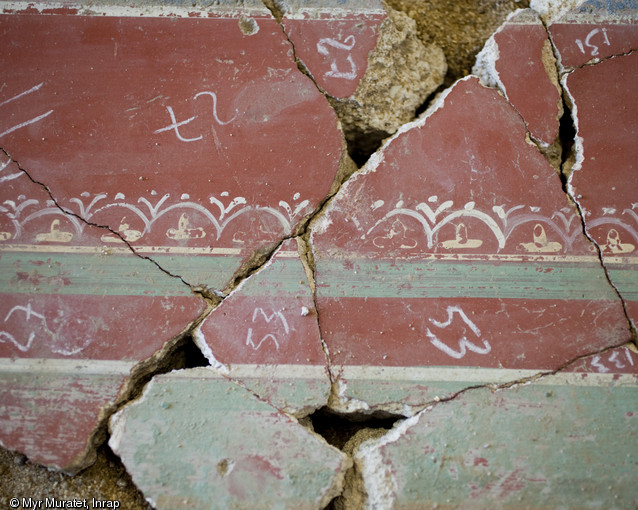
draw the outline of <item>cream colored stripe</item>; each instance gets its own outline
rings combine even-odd
[[[20,11],[35,10],[46,14],[57,9],[76,10],[78,15],[88,15],[114,17],[193,17],[194,13],[197,17],[208,18],[216,15],[220,17],[238,13],[243,14],[248,13],[254,16],[270,16],[269,11],[261,4],[256,2],[252,5],[248,2],[240,7],[229,2],[229,5],[216,5],[211,8],[204,9],[187,5],[155,5],[151,3],[144,6],[127,6],[124,2],[120,5],[112,4],[90,4],[54,2],[43,3],[19,1],[2,1],[0,3],[5,13],[13,11],[20,14]]]
[[[543,370],[524,370],[466,367],[391,367],[345,366],[338,372],[341,378],[352,381],[387,381],[408,383],[417,382],[461,382],[473,384],[504,384],[533,377],[544,372]],[[108,360],[39,359],[22,359],[0,358],[0,372],[9,373],[29,372],[40,373],[109,374],[127,375],[134,366],[134,362]],[[320,365],[272,365],[236,364],[230,366],[230,371],[226,375],[236,378],[293,380],[298,379],[322,379],[327,376],[325,367]],[[547,385],[592,386],[629,386],[638,387],[638,376],[629,374],[609,374],[570,372],[562,372],[540,378],[535,384]],[[192,378],[204,377],[213,379],[223,377],[225,373],[209,366],[200,368],[176,371],[163,377]]]
[[[115,245],[89,246],[42,245],[24,244],[6,244],[0,245],[0,251],[17,252],[52,253],[70,253],[93,254],[132,254],[131,250],[127,247],[122,245],[122,242]],[[179,247],[157,246],[134,246],[135,252],[139,254],[174,254],[197,255],[203,254],[214,255],[237,255],[241,253],[241,249],[218,247]]]
[[[55,374],[98,375],[121,375],[128,376],[136,363],[129,361],[107,360],[90,360],[27,358],[0,358],[0,373],[15,373],[26,372],[36,374],[48,373]]]
[[[257,0],[251,2],[236,2],[230,1],[212,6],[208,8],[194,7],[188,1],[188,5],[159,5],[150,3],[143,6],[128,6],[124,1],[120,6],[109,2],[92,4],[53,2],[42,3],[19,1],[1,1],[4,10],[17,11],[23,11],[27,9],[35,9],[41,12],[59,9],[76,9],[79,15],[96,15],[112,17],[164,17],[168,16],[179,17],[193,17],[193,13],[200,14],[203,19],[213,15],[224,15],[230,13],[237,12],[242,14],[248,12],[254,16],[262,16],[269,15],[269,11]],[[379,2],[373,2],[369,6],[367,0],[363,0],[342,8],[338,4],[315,7],[294,7],[293,12],[285,13],[288,19],[324,18],[328,16],[332,18],[350,18],[354,15],[361,16],[386,15]]]
[[[548,255],[526,256],[502,254],[425,254],[419,257],[419,262],[431,260],[452,261],[486,261],[509,262],[584,262],[599,263],[598,257],[586,255],[580,256]],[[132,252],[128,248],[119,243],[114,245],[92,246],[44,245],[24,244],[0,244],[0,251],[10,251],[66,253],[127,254]],[[201,254],[220,255],[237,255],[241,253],[240,249],[228,247],[183,247],[161,246],[134,246],[135,251],[140,254],[174,254],[197,255]],[[638,264],[638,257],[606,257],[604,262],[615,264]],[[281,251],[279,257],[298,257],[297,253],[293,251]]]

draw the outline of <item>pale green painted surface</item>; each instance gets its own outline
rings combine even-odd
[[[121,295],[137,296],[142,295],[180,296],[191,295],[190,288],[177,278],[171,277],[163,272],[153,263],[133,255],[109,254],[46,253],[0,252],[0,291],[6,293],[42,294]]]
[[[638,301],[638,271],[636,266],[630,265],[619,267],[616,265],[609,265],[608,267],[609,277],[625,300],[630,301]]]
[[[371,406],[394,404],[398,408],[403,405],[421,405],[425,403],[434,401],[436,397],[441,398],[447,397],[465,388],[482,384],[463,380],[451,381],[409,380],[386,380],[382,379],[372,380],[366,380],[353,378],[347,380],[347,389],[345,393],[347,397],[365,402]]]
[[[572,509],[595,508],[637,508],[638,499],[638,387],[548,385],[547,381],[542,384],[534,384],[493,393],[487,389],[472,390],[447,403],[441,403],[421,415],[419,421],[395,442],[383,447],[381,451],[397,485],[394,509],[436,508],[557,508]]]
[[[154,501],[158,509],[174,510],[179,509],[310,509],[319,507],[342,468],[343,455],[293,420],[257,398],[250,392],[223,378],[199,378],[192,375],[209,373],[205,368],[185,372],[175,372],[155,378],[146,389],[142,398],[127,407],[118,416],[110,444],[122,459],[137,486]]]
[[[618,298],[607,282],[600,266],[592,263],[559,263],[412,261],[391,262],[358,260],[349,261],[347,270],[342,261],[318,259],[317,285],[319,294],[324,297],[401,298],[436,298],[459,297],[525,299],[614,300]],[[187,295],[191,291],[177,279],[165,275],[153,263],[131,255],[112,254],[44,253],[2,252],[0,256],[0,290],[9,293],[45,293],[103,295]],[[220,289],[225,287],[242,262],[238,256],[175,255],[153,254],[152,258],[162,267],[168,267],[190,284],[205,284],[212,288]],[[262,286],[246,286],[246,295],[273,295],[299,292],[300,282],[305,286],[306,279],[298,259],[279,258],[277,266],[266,274]],[[625,298],[638,301],[638,272],[632,269],[611,269],[611,277]]]
[[[35,253],[31,252],[0,252],[0,292],[11,293],[46,293],[95,295],[191,295],[190,289],[177,278],[171,277],[163,272],[152,262],[130,254]],[[180,255],[152,254],[151,258],[164,268],[170,268],[172,274],[180,276],[191,285],[204,284],[212,288],[221,289],[225,287],[241,264],[240,258],[232,256]],[[282,292],[298,292],[301,280],[307,286],[305,273],[298,259],[283,259],[264,277],[265,285],[257,287],[248,285],[247,290],[252,295],[275,295]]]
[[[249,378],[241,377],[235,378],[261,398],[269,402],[274,406],[285,411],[296,413],[304,409],[315,409],[323,406],[328,400],[330,393],[330,381],[327,375],[323,379],[277,378],[270,379],[264,378]],[[233,378],[231,369],[231,378]]]
[[[316,260],[317,270],[317,285],[319,294],[326,297],[415,298],[445,298],[454,297],[524,299],[614,300],[618,298],[609,285],[600,264],[584,262],[541,263],[525,262],[493,262],[471,261],[457,262],[437,260],[425,261],[392,261],[348,260],[346,269],[344,261],[320,258]],[[621,276],[622,281],[633,287],[637,282],[630,279],[635,276],[630,272]]]

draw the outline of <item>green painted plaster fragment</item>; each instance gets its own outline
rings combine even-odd
[[[322,508],[338,493],[345,468],[348,462],[344,454],[329,445],[295,421],[233,382],[217,376],[209,369],[202,368],[172,373],[156,377],[147,387],[142,397],[119,412],[111,421],[112,436],[109,444],[122,459],[136,484],[156,508],[169,510],[222,508],[245,509],[307,509]]]
[[[455,297],[521,299],[614,300],[618,298],[607,281],[603,269],[598,262],[556,262],[490,261],[406,260],[388,261],[317,259],[317,287],[320,294],[326,297],[419,298],[446,298]],[[619,276],[623,283],[633,288],[638,284],[632,272]]]
[[[448,402],[440,403],[422,413],[403,430],[361,450],[358,458],[372,474],[376,467],[392,474],[387,486],[394,488],[392,492],[375,495],[390,502],[395,509],[434,508],[559,508],[572,509],[595,508],[635,508],[638,504],[636,481],[638,477],[638,385],[616,385],[611,377],[604,385],[569,384],[560,375],[556,377],[547,377],[536,383],[494,392],[486,388],[469,391]]]

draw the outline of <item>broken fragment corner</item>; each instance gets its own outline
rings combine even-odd
[[[210,502],[215,500],[217,507],[272,508],[283,505],[287,508],[321,508],[342,490],[344,474],[350,464],[347,456],[307,430],[295,420],[280,412],[242,387],[224,378],[210,377],[210,369],[199,368],[170,373],[154,378],[138,400],[127,405],[112,418],[110,446],[120,457],[136,484],[157,509],[210,508]]]
[[[368,56],[367,70],[361,79],[354,94],[349,98],[333,99],[332,103],[340,120],[354,160],[358,163],[364,161],[373,153],[383,140],[394,133],[404,124],[414,118],[416,110],[426,101],[427,97],[441,85],[447,71],[447,65],[442,49],[433,44],[424,44],[417,37],[416,23],[404,13],[387,7],[388,17],[379,26],[379,36],[376,47]]]

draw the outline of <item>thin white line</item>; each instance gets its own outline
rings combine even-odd
[[[426,383],[452,382],[486,384],[504,384],[536,376],[548,371],[542,369],[524,370],[469,367],[400,367],[344,366],[341,371],[334,370],[347,381],[386,381],[421,384]],[[228,375],[232,378],[269,379],[320,379],[326,377],[325,367],[318,365],[271,365],[231,364]],[[563,385],[576,386],[627,386],[638,387],[638,375],[605,373],[561,372],[555,375],[544,377],[533,383],[538,385],[559,386]],[[186,371],[173,373],[181,377],[197,377],[197,374]]]
[[[506,261],[511,262],[548,263],[599,262],[599,258],[587,256],[554,256],[542,259],[504,255],[463,256],[455,257],[442,256],[435,254],[426,254],[420,259],[396,259],[403,264],[420,263],[431,260],[448,261]],[[122,243],[115,243],[92,247],[79,246],[16,244],[0,244],[0,251],[58,252],[81,253],[102,253],[106,250],[110,253],[129,253],[130,249],[122,247]],[[143,253],[190,254],[237,255],[242,252],[239,248],[214,247],[181,247],[159,246],[133,246],[136,252]],[[620,259],[604,260],[608,262],[621,262],[625,264],[638,264],[638,257],[627,257]],[[280,257],[295,258],[299,255],[293,251],[280,252]]]
[[[225,17],[243,14],[261,18],[268,18],[272,15],[262,4],[258,4],[238,7],[234,5],[216,5],[213,12],[199,8],[176,6],[161,6],[157,5],[145,7],[130,7],[124,4],[120,5],[95,4],[88,7],[84,4],[76,2],[67,3],[59,2],[47,2],[42,4],[26,1],[1,1],[4,14],[18,14],[29,9],[34,9],[39,11],[60,9],[77,11],[76,15],[81,16],[135,17],[164,17],[168,16],[187,17],[197,16],[206,19],[213,16],[218,17]]]
[[[4,102],[0,103],[0,107],[25,95],[36,91],[40,89],[44,83],[45,82],[43,82],[38,85],[35,86],[30,89],[19,94],[11,98],[4,101]]]
[[[132,254],[131,250],[127,247],[122,246],[123,243],[117,243],[112,245],[92,246],[37,245],[27,244],[0,244],[0,251],[13,252],[56,253],[83,253],[109,255],[113,254],[122,255]],[[241,253],[241,249],[217,247],[212,248],[206,247],[176,247],[148,246],[134,246],[135,253],[170,254],[184,254],[237,255]]]
[[[339,375],[347,381],[385,381],[421,384],[426,383],[449,382],[491,384],[500,384],[512,382],[542,374],[545,370],[523,370],[473,367],[400,367],[344,366]],[[136,363],[127,361],[107,360],[97,360],[0,358],[0,373],[38,372],[43,373],[68,373],[128,375]],[[231,378],[292,380],[297,379],[323,379],[327,377],[326,368],[322,365],[281,364],[277,365],[232,364],[228,374]],[[584,387],[601,386],[617,387],[621,386],[638,387],[638,375],[630,374],[567,372],[560,373],[543,377],[533,383],[545,386],[580,386]],[[165,378],[223,378],[223,374],[213,367],[201,367],[170,372],[161,376]]]
[[[0,358],[0,375],[2,372],[17,373],[23,372],[30,373],[41,373],[64,374],[107,375],[118,375],[129,376],[131,370],[137,362],[113,360],[90,360],[56,359],[36,358],[32,359],[26,358]]]
[[[425,380],[429,381],[452,382],[459,381],[471,383],[485,383],[492,382],[497,384],[535,376],[543,370],[533,370],[496,369],[467,367],[400,367],[344,366],[339,375],[344,379],[361,380],[421,381]]]
[[[0,137],[2,137],[16,130],[21,128],[39,121],[43,119],[49,115],[54,111],[50,109],[50,111],[35,118],[15,126],[7,130],[2,133],[0,133]]]
[[[344,366],[340,376],[347,380],[367,380],[422,383],[427,382],[454,382],[488,384],[504,384],[532,377],[548,371],[547,369],[520,370],[471,367],[380,367],[358,366]],[[533,383],[538,385],[601,386],[631,386],[638,387],[638,375],[628,374],[605,374],[590,372],[559,372],[558,374],[546,376]]]

